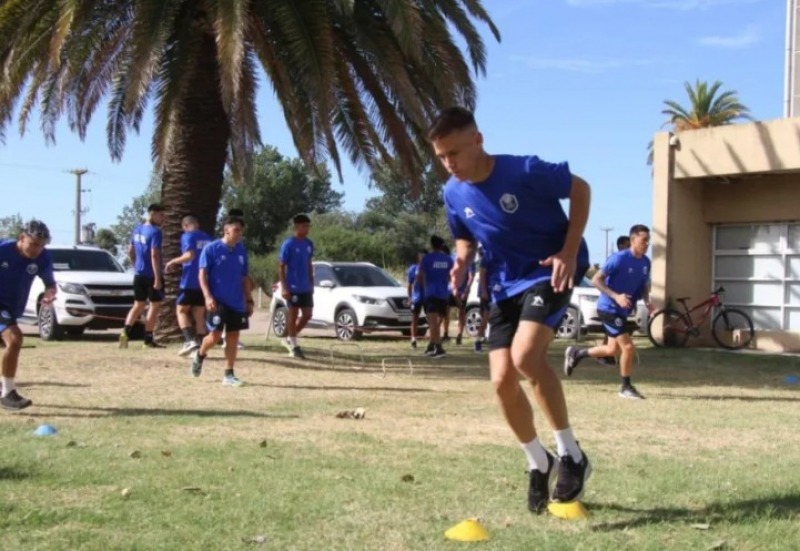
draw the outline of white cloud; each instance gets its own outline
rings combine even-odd
[[[711,8],[717,6],[727,5],[757,3],[763,0],[566,0],[567,5],[578,7],[588,7],[619,4],[635,4],[647,8],[655,8],[681,10],[691,10]]]
[[[550,69],[591,74],[597,74],[606,72],[612,70],[638,66],[645,66],[651,63],[646,60],[631,60],[615,58],[601,58],[597,59],[575,58],[546,58],[531,56],[512,56],[511,60],[522,62],[529,67],[536,69]]]
[[[758,42],[761,37],[757,28],[753,27],[749,27],[740,33],[733,35],[724,36],[720,35],[702,37],[697,40],[698,43],[705,46],[728,49],[742,49]]]

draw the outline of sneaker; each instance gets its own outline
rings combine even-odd
[[[573,346],[569,346],[565,349],[564,358],[563,370],[566,376],[571,376],[573,372],[580,360],[577,358],[577,354],[580,348]]]
[[[301,359],[305,359],[305,357],[300,347],[299,346],[295,346],[291,351],[290,355],[292,358]]]
[[[286,338],[282,340],[282,342],[283,346],[287,349],[290,355],[293,349],[293,345],[290,342],[288,338]]]
[[[178,354],[180,357],[184,357],[188,356],[193,352],[199,348],[199,346],[194,340],[189,342],[185,342]]]
[[[412,340],[410,344],[411,348],[413,349],[417,349],[417,342],[416,340]]]
[[[456,336],[455,344],[459,346],[462,345],[462,335],[460,334]]]
[[[642,400],[646,398],[632,385],[623,385],[620,389],[618,395],[622,398]]]
[[[143,348],[157,349],[161,349],[166,348],[166,346],[159,344],[154,341],[146,341],[144,342],[143,343]]]
[[[127,336],[124,332],[119,335],[119,348],[122,349],[127,349],[129,340],[128,336]]]
[[[555,456],[546,451],[548,466],[547,470],[543,472],[537,469],[528,471],[529,476],[528,503],[528,507],[531,512],[538,514],[542,513],[546,507],[549,500],[550,492],[551,487],[555,484],[557,472]]]
[[[195,352],[192,358],[191,371],[192,376],[196,378],[200,376],[202,371],[203,359],[199,354],[199,349],[195,351]]]
[[[13,390],[0,399],[0,407],[9,410],[16,410],[16,411],[24,409],[32,405],[32,401],[19,395],[16,390]]]
[[[444,335],[442,338],[442,342],[448,342],[450,341],[450,337],[448,335]]]
[[[427,346],[425,352],[424,350],[424,355],[427,356],[431,356],[435,353],[435,348],[433,344],[431,343],[430,342]]]
[[[554,489],[552,499],[557,502],[571,502],[579,499],[583,493],[585,484],[590,478],[592,471],[591,465],[586,454],[581,449],[583,457],[580,462],[575,462],[569,454],[559,458],[558,476],[556,485]]]
[[[237,343],[237,349],[240,350],[244,349],[245,347],[245,346],[241,341]]]
[[[234,375],[228,375],[224,377],[222,382],[223,386],[240,387],[244,385],[244,382]]]
[[[473,345],[473,352],[478,353],[482,352],[482,341],[480,340],[476,340]]]
[[[433,350],[433,351],[430,355],[430,357],[435,358],[444,358],[447,354],[446,352],[441,345],[436,345]]]

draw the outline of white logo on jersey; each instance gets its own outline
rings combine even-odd
[[[648,271],[648,267],[646,266],[644,266],[643,269],[643,274],[647,275]]]
[[[475,214],[473,210],[469,207],[465,207],[464,210],[465,217],[468,219],[470,219],[475,216]]]
[[[614,319],[614,322],[615,326],[620,327],[622,327],[624,322],[622,318],[618,317]]]
[[[35,275],[38,271],[38,267],[36,264],[32,263],[28,265],[26,269],[28,274],[33,275]]]
[[[8,262],[4,261],[0,267],[4,268],[2,269],[7,269],[9,267]]]
[[[10,312],[4,310],[0,312],[0,316],[1,316],[5,319],[11,319],[12,316],[11,316]]]
[[[307,248],[307,251],[310,255],[312,252],[312,247],[309,245]]]
[[[629,267],[628,273],[633,273],[633,268],[631,267]]]
[[[432,268],[435,269],[448,269],[449,267],[447,262],[443,261],[437,261],[432,264]]]
[[[245,264],[244,263],[244,257],[241,255],[239,255],[238,258],[241,265]]]
[[[219,325],[221,321],[221,317],[219,315],[215,315],[212,319],[212,325]]]
[[[515,195],[508,193],[504,193],[501,197],[499,201],[501,208],[507,213],[513,214],[518,210],[519,204],[517,199]]]
[[[531,305],[535,307],[539,307],[544,306],[544,301],[542,297],[537,295],[533,297],[533,300]]]

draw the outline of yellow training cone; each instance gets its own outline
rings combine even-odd
[[[554,502],[548,503],[548,511],[554,516],[558,518],[569,520],[584,519],[590,515],[583,504],[578,501],[564,503]]]
[[[451,540],[468,542],[481,541],[485,541],[490,539],[490,534],[480,523],[473,519],[468,519],[454,526],[445,532],[445,537]]]

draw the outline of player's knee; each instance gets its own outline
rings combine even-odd
[[[620,342],[620,345],[621,351],[625,353],[633,353],[635,348],[633,343],[629,340],[621,344]]]
[[[24,337],[18,327],[11,327],[7,333],[4,341],[8,350],[11,351],[17,352],[21,349]]]
[[[515,373],[510,374],[506,373],[493,375],[492,374],[491,381],[496,393],[501,400],[513,397],[519,390],[519,384]]]

